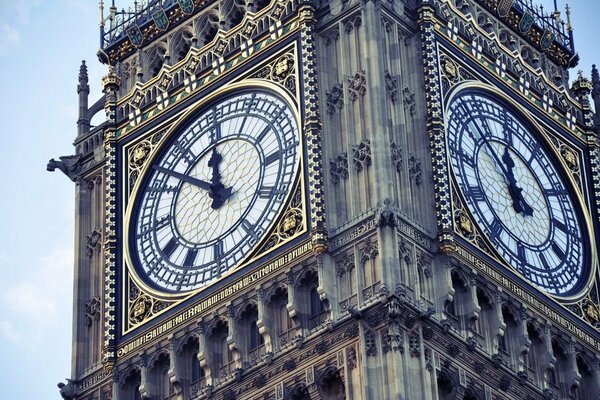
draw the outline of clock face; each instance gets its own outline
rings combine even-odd
[[[551,158],[528,125],[511,110],[489,94],[476,91],[463,91],[453,98],[448,107],[446,124],[452,169],[457,183],[474,220],[507,263],[533,284],[552,295],[567,296],[575,293],[585,279],[584,264],[586,247],[574,201]]]
[[[289,105],[277,96],[267,92],[245,92],[218,102],[183,124],[184,129],[179,130],[159,152],[147,170],[145,179],[139,189],[132,218],[133,225],[130,240],[134,261],[139,266],[138,271],[153,288],[169,292],[181,292],[200,288],[214,281],[240,263],[268,233],[284,204],[298,171],[300,148],[298,124]]]

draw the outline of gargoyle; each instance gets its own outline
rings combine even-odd
[[[75,181],[77,175],[79,163],[81,156],[77,155],[70,156],[61,156],[59,161],[52,159],[48,162],[47,167],[47,171],[53,171],[58,168],[62,172],[73,181]]]

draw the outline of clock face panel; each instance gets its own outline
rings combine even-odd
[[[446,125],[452,169],[458,186],[475,221],[505,261],[530,282],[544,291],[556,296],[570,296],[578,290],[586,278],[585,264],[586,250],[582,228],[575,207],[575,203],[557,169],[529,126],[518,115],[489,93],[477,91],[464,91],[452,98],[447,111]]]
[[[145,178],[138,191],[130,223],[130,252],[139,274],[151,287],[166,292],[182,292],[204,287],[239,265],[268,233],[285,203],[299,169],[300,143],[298,124],[291,108],[283,99],[269,92],[249,91],[232,96],[204,109],[202,113],[188,120],[160,150],[147,170]]]

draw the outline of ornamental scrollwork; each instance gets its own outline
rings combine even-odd
[[[129,189],[132,190],[143,168],[149,157],[159,144],[164,135],[163,130],[141,141],[130,149],[127,156],[129,171]]]
[[[153,297],[143,292],[131,279],[129,282],[130,288],[129,293],[127,317],[129,323],[129,327],[134,327],[149,319],[173,303],[171,302],[167,302]]]
[[[282,216],[279,223],[276,226],[274,232],[270,235],[265,244],[260,250],[261,253],[290,240],[305,230],[305,221],[304,217],[305,211],[302,199],[302,185],[299,184],[290,204]]]
[[[280,56],[276,59],[268,64],[262,67],[259,71],[252,75],[252,77],[271,81],[286,88],[291,94],[295,95],[296,89],[296,77],[297,71],[295,57],[291,51]]]

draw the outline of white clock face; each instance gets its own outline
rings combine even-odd
[[[532,283],[550,294],[562,296],[570,295],[577,291],[587,276],[584,267],[586,249],[582,230],[573,200],[567,187],[540,141],[520,118],[507,107],[487,93],[475,91],[464,91],[453,98],[447,109],[446,125],[453,173],[471,214],[484,233],[507,263]]]
[[[266,92],[245,92],[219,102],[184,124],[185,128],[179,131],[160,151],[147,173],[136,200],[132,245],[140,273],[150,285],[163,291],[178,292],[197,289],[209,284],[239,264],[255,247],[269,231],[281,210],[298,172],[300,145],[298,125],[289,105],[277,96]]]

